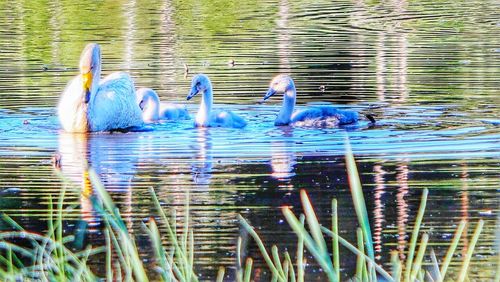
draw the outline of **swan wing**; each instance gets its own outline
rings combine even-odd
[[[107,76],[100,82],[99,87],[94,99],[90,103],[89,116],[91,131],[104,131],[116,129],[122,129],[136,126],[140,126],[143,124],[141,111],[136,102],[135,89],[132,79],[127,73],[121,72],[117,72]]]
[[[328,107],[314,107],[304,110],[296,112],[293,114],[291,119],[293,124],[304,126],[315,126],[326,127],[348,124],[354,123],[358,121],[358,113],[354,111],[342,110],[332,107],[326,106]]]
[[[211,126],[224,127],[242,128],[246,126],[247,122],[240,116],[230,111],[217,111],[212,114],[211,122]]]
[[[292,114],[291,121],[292,123],[313,119],[319,119],[323,117],[322,111],[320,109],[316,108],[309,108],[311,109],[307,109],[299,111],[298,111]]]
[[[355,123],[358,121],[359,114],[355,111],[347,110],[341,110],[337,108],[329,106],[327,107],[320,107],[318,108],[322,111],[322,115],[325,117],[333,117],[337,119],[339,125]]]
[[[344,110],[337,110],[337,112],[335,115],[339,121],[339,125],[349,124],[356,123],[358,120],[359,116],[358,112],[354,111]]]

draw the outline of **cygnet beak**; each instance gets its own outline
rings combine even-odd
[[[276,93],[275,89],[271,87],[271,89],[270,87],[263,99],[263,101],[267,100],[268,99],[275,94],[276,94]]]
[[[189,93],[186,98],[188,100],[189,100],[199,93],[199,89],[198,91],[197,87],[192,87]]]

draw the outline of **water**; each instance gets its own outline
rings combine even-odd
[[[0,1],[0,210],[12,216],[27,229],[42,232],[46,229],[48,199],[59,196],[61,180],[52,167],[51,157],[57,152],[61,155],[63,176],[82,186],[85,161],[93,166],[120,207],[130,230],[138,236],[142,235],[141,222],[156,214],[147,188],[153,187],[167,209],[182,211],[188,190],[197,250],[197,266],[204,279],[212,279],[219,265],[227,265],[231,276],[237,237],[242,231],[235,217],[241,213],[256,228],[266,243],[293,250],[295,237],[284,221],[279,207],[290,204],[297,214],[300,210],[299,189],[307,190],[323,223],[328,225],[330,199],[338,198],[341,234],[354,243],[355,223],[343,157],[346,136],[350,140],[358,163],[373,230],[377,261],[388,263],[390,249],[404,250],[423,188],[429,188],[430,194],[423,229],[428,231],[439,258],[444,255],[443,243],[447,242],[461,219],[470,220],[469,233],[481,217],[486,222],[471,265],[471,278],[486,279],[493,277],[498,250],[500,129],[498,82],[500,65],[498,1],[441,2],[371,1],[261,1],[250,3],[234,1],[182,1],[174,2],[134,1],[76,4],[71,1]],[[184,102],[192,73],[204,72],[212,78],[216,104],[239,113],[250,121],[246,129],[193,129],[191,121],[155,125],[151,131],[110,134],[71,135],[61,131],[55,110],[58,98],[68,80],[75,74],[81,49],[89,40],[102,44],[104,74],[118,70],[130,71],[137,85],[155,88],[163,100]],[[291,73],[297,86],[299,107],[318,102],[329,103],[375,115],[378,121],[376,127],[363,120],[358,126],[326,129],[276,128],[272,124],[280,105],[280,97],[274,97],[263,105],[259,104],[272,77],[278,73]],[[98,219],[86,197],[71,189],[66,204],[74,208],[67,213],[66,231],[70,234],[85,221],[89,226],[88,242],[102,243]],[[255,245],[249,240],[247,254],[257,259],[257,268],[263,265]],[[343,268],[352,274],[353,256],[344,261]],[[322,279],[312,265],[308,271],[309,279]],[[195,112],[199,101],[198,96],[187,104],[191,112]],[[461,247],[467,248],[468,240],[461,240]],[[184,63],[191,72],[185,78]]]

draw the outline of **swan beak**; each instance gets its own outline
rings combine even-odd
[[[83,86],[85,93],[85,103],[88,103],[90,99],[90,91],[92,84],[92,72],[89,71],[88,73],[82,74]]]
[[[186,99],[189,100],[199,93],[199,90],[195,88],[192,88],[190,92],[187,96]]]
[[[273,88],[269,88],[269,89],[266,94],[264,98],[262,99],[265,101],[275,94],[276,94],[276,92]]]

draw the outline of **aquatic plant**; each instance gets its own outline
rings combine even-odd
[[[23,281],[27,280],[56,281],[76,280],[85,281],[97,281],[97,276],[91,271],[87,262],[90,256],[105,252],[105,247],[100,247],[94,248],[90,246],[80,251],[73,251],[69,245],[75,241],[75,235],[63,236],[63,225],[64,213],[63,204],[67,186],[63,186],[60,192],[58,203],[54,204],[51,197],[49,197],[48,213],[49,217],[47,222],[48,230],[46,234],[42,235],[26,230],[18,224],[6,214],[2,214],[2,219],[11,227],[12,231],[4,231],[0,233],[0,247],[3,251],[0,257],[0,281]]]
[[[380,276],[386,281],[444,281],[448,273],[448,269],[462,236],[466,236],[465,231],[466,221],[462,220],[458,226],[445,256],[440,265],[433,250],[428,250],[429,237],[427,233],[420,234],[420,230],[428,197],[428,190],[424,188],[409,244],[405,261],[399,260],[397,250],[391,253],[390,271],[386,270],[375,262],[370,227],[361,185],[355,162],[350,145],[346,141],[346,162],[351,192],[355,209],[360,227],[357,230],[357,247],[350,243],[338,234],[338,222],[337,203],[336,199],[332,199],[332,225],[331,230],[320,225],[315,213],[311,202],[305,190],[301,190],[301,199],[304,212],[298,218],[288,206],[282,207],[283,215],[297,236],[297,271],[294,271],[290,258],[283,261],[279,259],[277,247],[272,245],[273,255],[273,261],[269,257],[266,247],[256,232],[243,217],[239,217],[242,225],[254,239],[265,260],[272,274],[272,281],[304,281],[303,244],[313,256],[326,275],[329,281],[340,281],[339,256],[339,243],[357,255],[356,271],[353,278],[357,281],[378,281]],[[479,220],[470,241],[466,256],[457,272],[456,281],[466,281],[468,269],[475,245],[481,233],[484,224],[484,220]],[[423,266],[423,260],[426,252],[432,261],[426,270]],[[329,237],[332,243],[331,254],[325,245]],[[417,251],[417,242],[420,236],[420,243]],[[288,257],[288,252],[284,252],[284,256]],[[309,228],[305,227],[304,220]]]
[[[67,187],[80,189],[62,176],[63,186],[55,204],[49,196],[47,233],[43,235],[27,231],[6,214],[1,215],[3,219],[13,230],[0,232],[0,281],[36,280],[49,281],[96,281],[104,277],[107,281],[147,281],[152,278],[164,281],[199,281],[194,266],[194,232],[190,225],[190,203],[188,191],[182,217],[178,218],[173,209],[170,218],[151,187],[150,191],[153,202],[158,211],[158,220],[152,217],[142,226],[150,241],[156,262],[155,272],[147,271],[136,243],[136,239],[128,230],[121,214],[95,172],[90,168],[87,173],[94,192],[91,197],[92,205],[103,220],[104,246],[96,247],[89,246],[82,250],[75,248],[79,239],[74,235],[64,236],[63,225],[65,210],[76,207],[63,205]],[[272,281],[282,281],[303,282],[306,274],[305,251],[309,252],[330,281],[341,281],[339,245],[343,246],[357,256],[355,272],[351,276],[358,281],[377,281],[381,278],[387,281],[442,281],[450,279],[448,269],[459,246],[459,240],[466,235],[466,221],[462,220],[456,229],[445,256],[439,263],[434,251],[429,248],[429,234],[420,232],[424,216],[429,191],[424,188],[404,261],[399,260],[397,250],[391,253],[390,271],[375,262],[370,227],[362,189],[354,158],[347,144],[346,161],[350,187],[359,226],[356,231],[357,245],[352,244],[339,235],[337,205],[336,199],[332,200],[331,229],[320,224],[306,190],[299,191],[304,212],[296,216],[289,207],[282,207],[283,215],[297,237],[295,256],[287,251],[281,253],[276,245],[269,250],[256,231],[242,216],[237,216],[242,226],[255,241],[270,272]],[[236,250],[236,270],[235,277],[237,281],[251,281],[253,272],[253,258],[243,258],[243,239],[239,238]],[[465,256],[453,279],[460,281],[466,280],[475,245],[481,233],[484,222],[479,220],[473,233]],[[105,275],[101,277],[91,270],[90,257],[105,256]],[[225,267],[220,267],[215,281],[224,281]],[[183,223],[182,232],[176,228],[177,219]],[[167,230],[166,236],[161,235],[159,224]],[[431,261],[424,266],[424,257]]]
[[[63,236],[63,230],[64,210],[63,205],[67,187],[73,186],[61,175],[64,182],[71,185],[63,185],[56,208],[49,197],[48,230],[46,234],[41,235],[25,230],[6,214],[2,215],[3,220],[11,226],[15,231],[0,232],[0,248],[5,250],[5,255],[0,255],[0,281],[40,280],[45,281],[96,281],[100,278],[90,270],[89,256],[105,253],[105,277],[106,281],[148,281],[149,277],[139,253],[135,238],[128,230],[121,214],[95,172],[91,168],[87,173],[95,193],[91,198],[92,204],[96,211],[102,218],[104,225],[102,232],[105,238],[105,245],[94,249],[91,245],[82,251],[76,252],[72,251],[70,246],[76,239],[74,235]],[[193,269],[194,261],[193,232],[189,227],[189,198],[186,202],[183,233],[178,232],[168,218],[153,190],[151,189],[153,201],[158,209],[162,224],[167,228],[167,237],[172,245],[168,250],[163,244],[158,226],[155,219],[151,217],[147,224],[142,223],[145,231],[149,236],[158,266],[156,271],[163,281],[198,281],[197,277]],[[171,220],[176,221],[175,211]],[[27,244],[31,247],[22,247]],[[74,207],[65,207],[69,209]]]

